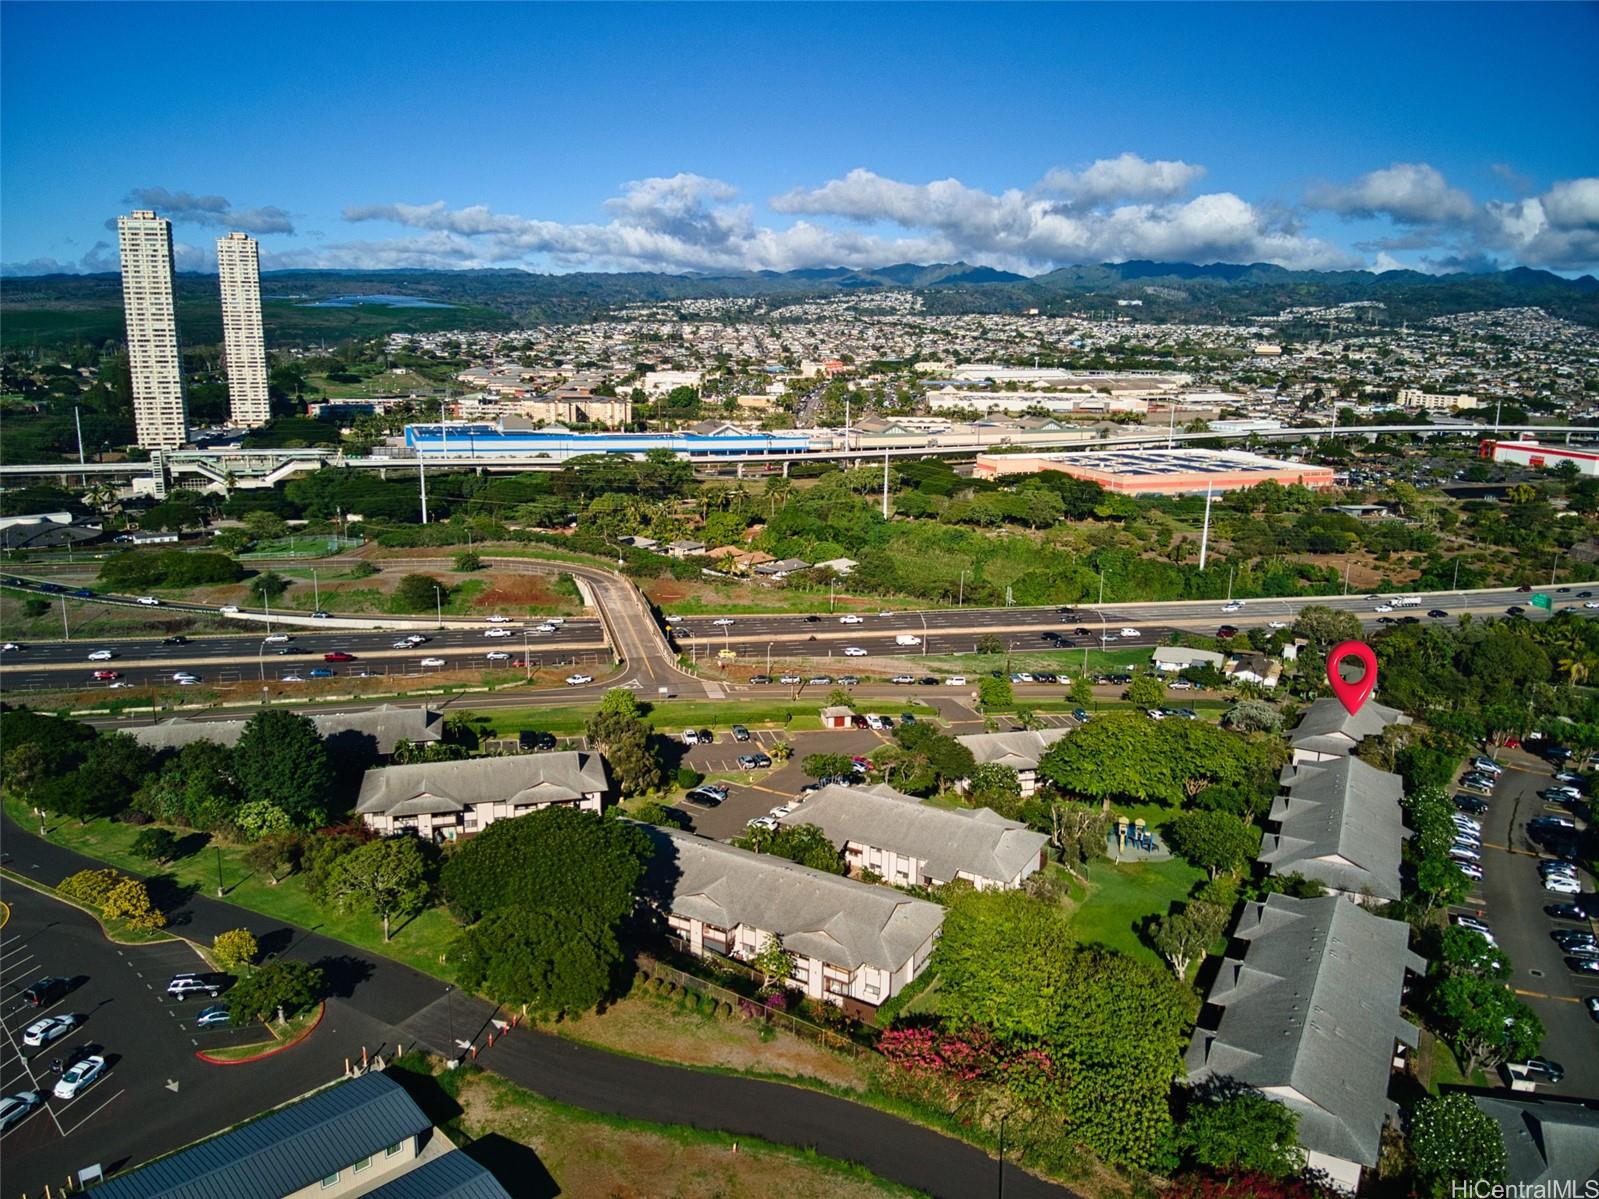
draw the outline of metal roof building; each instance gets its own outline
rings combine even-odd
[[[367,1193],[364,1199],[510,1199],[509,1193],[488,1169],[463,1152],[448,1152]]]
[[[326,1088],[264,1116],[113,1179],[94,1189],[104,1199],[283,1199],[311,1187],[333,1196],[342,1192],[339,1183],[353,1180],[358,1163],[368,1162],[360,1172],[363,1180],[395,1172],[414,1160],[431,1123],[403,1088],[383,1073],[373,1072]]]

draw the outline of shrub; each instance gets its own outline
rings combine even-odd
[[[218,933],[213,944],[213,955],[221,969],[237,972],[254,963],[259,951],[257,939],[246,929],[239,928]]]
[[[675,773],[675,781],[678,786],[686,790],[697,786],[702,780],[703,776],[691,766],[684,765],[678,768]]]
[[[104,868],[80,871],[62,880],[56,889],[63,895],[98,908],[103,906],[107,896],[120,881],[122,876],[115,869]]]
[[[142,931],[155,931],[164,927],[166,920],[164,913],[153,906],[146,883],[126,877],[116,884],[105,896],[102,909],[107,918],[123,920],[130,928]]]

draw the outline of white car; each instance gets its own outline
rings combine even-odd
[[[506,638],[513,635],[511,630],[504,628],[491,628],[484,631],[484,635],[489,638]]]
[[[151,596],[142,596],[137,598],[137,603],[147,606],[160,606],[161,602],[158,598]]]
[[[488,661],[505,661],[510,659],[510,654],[504,651],[489,651],[485,656]]]
[[[1599,600],[1590,600],[1584,602],[1583,607],[1586,609],[1599,609]]]
[[[279,682],[290,683],[300,683],[306,680],[299,674],[292,673],[287,675],[281,676]]]
[[[24,1045],[33,1048],[42,1047],[71,1031],[77,1025],[77,1017],[73,1015],[51,1015],[36,1021],[25,1029],[22,1038]]]
[[[1453,864],[1469,879],[1473,881],[1482,881],[1483,873],[1479,864],[1454,860]]]
[[[1376,605],[1374,611],[1378,613],[1390,613],[1394,611],[1393,605],[1384,603]]]
[[[1559,894],[1581,894],[1581,883],[1574,877],[1563,875],[1554,875],[1543,880],[1543,889],[1549,892]]]
[[[775,830],[778,826],[777,820],[773,817],[769,815],[757,817],[747,822],[746,828],[750,830],[760,829],[771,830]]]
[[[100,1055],[90,1055],[66,1070],[54,1087],[53,1094],[56,1099],[71,1100],[101,1077],[106,1068],[106,1059]]]
[[[944,685],[955,686],[964,686],[968,684],[965,676],[950,676],[945,678]]]
[[[115,656],[114,652],[109,650],[98,650],[88,653],[87,660],[92,661],[107,661],[112,660]]]
[[[693,729],[684,729],[682,736],[684,744],[691,746],[700,744],[697,730]]]
[[[785,803],[776,806],[770,810],[769,816],[775,819],[780,819],[789,814],[794,810],[792,804]]]
[[[6,642],[0,646],[0,651],[11,652],[19,651],[23,648],[20,644],[13,642]]]
[[[897,614],[895,611],[889,610],[885,610],[878,613],[879,617],[891,617]]]
[[[845,648],[843,652],[845,656],[856,657],[861,657],[868,656],[868,651],[860,647],[851,646]]]
[[[718,618],[712,621],[712,625],[719,627],[731,626],[736,622],[731,618],[724,617]]]
[[[42,1098],[37,1091],[26,1091],[5,1096],[0,1101],[0,1132],[5,1130],[20,1122],[42,1103]]]
[[[218,610],[220,614],[237,614],[240,610],[237,605],[228,604],[220,606]]]
[[[407,639],[402,639],[392,643],[390,648],[403,650],[412,648],[412,643]]]
[[[1228,601],[1221,610],[1225,613],[1234,613],[1242,611],[1244,606],[1242,602],[1238,601]]]
[[[276,634],[269,634],[263,638],[265,643],[274,644],[286,643],[292,640],[292,636],[287,634],[278,633]]]
[[[585,674],[575,674],[566,677],[565,681],[568,686],[577,686],[587,684],[593,682],[593,677]]]
[[[1139,636],[1139,630],[1131,627],[1125,627],[1120,630],[1119,635],[1123,638],[1135,638]]]
[[[201,681],[199,677],[192,674],[185,673],[174,676],[174,681],[181,686],[197,685]]]
[[[427,642],[429,638],[423,635],[414,633],[404,638],[408,645],[415,646],[423,644]]]
[[[546,623],[559,627],[565,623],[565,617],[550,617]]]
[[[540,624],[536,627],[536,632],[548,634],[556,632],[558,627],[555,623],[547,621]]]
[[[1269,628],[1275,630],[1285,629],[1290,627],[1288,623],[1280,620],[1274,620],[1267,623]]]
[[[1146,710],[1146,714],[1150,719],[1158,721],[1165,719],[1166,714],[1162,709],[1152,708]]]
[[[847,614],[839,617],[839,623],[852,625],[856,624],[860,624],[864,622],[861,616],[854,614]]]
[[[882,717],[877,714],[867,714],[866,718],[869,729],[876,730],[881,730],[884,726]]]
[[[489,623],[496,624],[510,623],[510,618],[501,614],[493,614],[486,618]]]
[[[445,665],[445,659],[438,657],[429,657],[420,660],[419,665],[423,667],[441,667]]]

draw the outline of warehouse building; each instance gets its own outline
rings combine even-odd
[[[1543,445],[1532,441],[1518,440],[1509,441],[1485,440],[1480,443],[1479,456],[1497,463],[1541,469],[1556,467],[1566,462],[1572,462],[1581,474],[1587,476],[1599,476],[1599,453],[1592,449],[1576,449],[1569,447]]]
[[[1056,471],[1097,483],[1110,492],[1132,495],[1172,495],[1239,490],[1270,481],[1286,486],[1297,484],[1319,490],[1334,486],[1334,471],[1328,467],[1264,457],[1243,451],[1181,448],[1173,449],[1125,450],[1086,453],[1012,454],[979,454],[973,476],[983,478]]]

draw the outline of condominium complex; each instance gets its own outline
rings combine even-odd
[[[188,439],[187,418],[175,314],[172,235],[170,222],[149,210],[139,210],[118,218],[124,300],[137,444],[147,448],[178,448]]]
[[[231,425],[252,428],[267,423],[270,417],[267,374],[260,297],[258,243],[243,232],[233,232],[217,241],[217,250],[223,326],[231,408]]]

